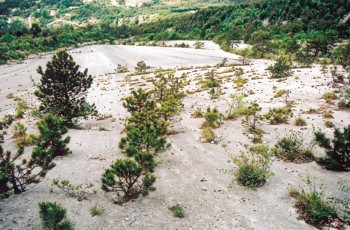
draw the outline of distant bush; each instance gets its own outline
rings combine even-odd
[[[289,121],[289,118],[293,116],[291,109],[289,108],[271,108],[267,114],[265,114],[265,118],[269,120],[270,124],[279,124],[286,123],[286,125]]]
[[[212,109],[209,107],[208,107],[206,112],[204,116],[205,120],[205,121],[202,126],[203,127],[212,127],[210,128],[219,127],[221,124],[221,119],[222,115],[217,109],[217,108]]]
[[[203,113],[201,109],[202,108],[197,108],[197,110],[191,115],[195,118],[202,118],[203,117]]]
[[[307,124],[306,120],[303,118],[300,117],[296,118],[296,119],[294,123],[296,126],[306,126]]]
[[[267,68],[267,70],[269,70],[271,72],[272,78],[285,78],[291,76],[291,67],[289,63],[288,65],[288,60],[284,58],[278,58],[276,63],[273,65]]]

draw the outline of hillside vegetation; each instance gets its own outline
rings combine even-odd
[[[332,49],[335,43],[350,36],[348,13],[350,9],[350,4],[347,0],[316,1],[310,0],[304,1],[272,0],[266,0],[201,8],[195,12],[186,12],[189,8],[178,6],[174,8],[162,2],[154,1],[139,8],[133,8],[107,7],[107,5],[92,2],[88,4],[84,4],[79,1],[42,1],[38,3],[28,0],[20,3],[16,1],[5,1],[0,7],[0,13],[10,14],[12,19],[18,10],[21,16],[31,15],[36,18],[36,14],[40,11],[39,22],[32,23],[30,28],[23,21],[13,19],[10,24],[7,17],[0,18],[0,42],[5,45],[0,48],[0,62],[4,63],[8,60],[23,58],[31,53],[56,50],[61,47],[77,46],[82,43],[88,42],[113,43],[117,40],[124,39],[122,44],[132,44],[136,41],[153,41],[187,39],[213,39],[226,50],[230,50],[234,41],[242,40],[256,46],[255,49],[240,54],[257,57],[274,57],[291,50],[295,53],[307,43],[312,43],[307,50],[300,50],[298,57],[303,62],[310,62],[306,56],[310,54],[312,60],[325,56],[330,57]],[[58,27],[45,26],[50,20],[49,7],[57,8],[58,15],[63,15],[69,11],[70,18],[65,21],[77,21],[78,23],[65,24]],[[164,16],[159,15],[170,11],[181,12]],[[36,4],[40,5],[39,10],[35,10]],[[151,19],[154,12],[159,14]],[[83,24],[82,22],[90,20],[90,23]],[[201,6],[201,2],[192,6]],[[135,17],[130,21],[124,19]],[[140,17],[141,12],[144,17]],[[209,3],[204,4],[208,7]]]

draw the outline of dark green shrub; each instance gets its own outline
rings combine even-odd
[[[287,59],[283,58],[278,58],[276,63],[273,65],[267,68],[267,70],[269,70],[271,72],[272,78],[285,78],[290,76],[291,74],[291,69],[290,64],[289,64]]]
[[[274,149],[275,156],[285,161],[289,161],[297,163],[308,162],[313,161],[314,157],[312,152],[313,144],[308,145],[310,146],[306,146],[305,147],[303,138],[299,135],[295,133],[291,133],[291,134],[279,140],[278,141],[275,146]]]
[[[32,156],[32,160],[38,162],[44,169],[48,169],[54,166],[51,160],[58,156],[63,156],[70,153],[70,150],[66,147],[70,140],[70,137],[65,137],[63,140],[63,137],[68,131],[64,124],[64,120],[47,113],[38,124],[38,128],[40,133],[38,142],[35,146],[33,150]]]
[[[171,210],[173,212],[174,216],[179,218],[183,218],[185,215],[183,207],[181,207],[178,203],[177,205],[170,207],[169,210]]]
[[[149,191],[153,189],[152,186],[156,179],[154,175],[148,172],[145,172],[140,165],[138,165],[135,161],[128,159],[119,159],[108,168],[102,176],[102,189],[107,192],[115,192],[118,197],[117,203],[124,203],[129,201],[129,200],[138,198],[141,193],[143,196],[148,195]]]
[[[204,114],[205,121],[202,126],[203,127],[209,127],[213,128],[215,127],[219,127],[221,123],[221,119],[222,115],[217,109],[218,108],[214,108],[213,110],[209,107],[208,106],[205,116]]]
[[[324,133],[320,131],[315,132],[315,141],[320,147],[325,149],[326,153],[326,157],[317,158],[316,162],[329,170],[340,171],[349,171],[350,169],[350,125],[347,127],[345,127],[342,133],[337,127],[334,132],[334,136],[332,140],[326,137]]]
[[[39,203],[39,212],[40,218],[42,222],[43,229],[48,230],[74,230],[73,225],[66,217],[66,209],[61,206],[60,204],[49,202],[43,202]]]

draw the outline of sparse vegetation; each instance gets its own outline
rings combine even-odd
[[[150,68],[150,66],[147,66],[145,62],[143,61],[139,61],[136,66],[135,69],[136,72],[142,74],[146,71],[145,70]]]
[[[184,208],[178,204],[177,205],[170,207],[169,210],[172,211],[174,216],[178,218],[184,218],[185,214]]]
[[[309,162],[314,160],[314,157],[312,151],[314,144],[312,143],[305,145],[305,141],[304,140],[299,133],[291,132],[290,134],[285,137],[284,137],[279,140],[278,141],[273,150],[276,157],[277,157],[284,160],[284,161],[288,161],[296,163],[300,163]]]
[[[254,146],[247,147],[247,152],[241,152],[240,155],[232,158],[233,162],[238,166],[238,170],[234,171],[235,181],[239,184],[244,186],[248,188],[254,188],[259,187],[265,184],[267,179],[274,174],[271,170],[271,165],[273,161],[273,153],[269,147],[265,145],[258,145]]]
[[[291,117],[293,116],[292,112],[290,108],[271,108],[267,114],[265,114],[265,118],[269,120],[270,124],[274,125],[283,124],[283,123],[288,124],[290,116]]]
[[[92,217],[101,215],[103,213],[103,209],[99,206],[96,204],[92,206],[89,211]]]
[[[307,124],[306,120],[304,118],[298,117],[297,119],[296,117],[294,124],[297,126],[306,126]]]
[[[321,229],[326,226],[337,226],[337,228],[342,229],[344,224],[338,219],[336,210],[334,204],[329,201],[325,196],[324,189],[321,185],[319,189],[316,189],[316,186],[312,184],[312,183],[309,177],[306,182],[310,186],[310,191],[305,191],[304,189],[300,190],[295,188],[291,188],[289,192],[290,196],[295,199],[296,203],[295,205],[299,212],[299,216],[303,219],[309,224],[313,225],[318,228]],[[335,225],[331,224],[335,221]]]
[[[78,201],[81,201],[88,198],[86,196],[96,194],[96,190],[93,190],[93,184],[91,183],[83,184],[79,184],[75,185],[69,182],[71,181],[67,180],[63,180],[61,181],[57,179],[54,179],[52,185],[55,186],[66,193],[70,196],[76,198],[77,198]]]

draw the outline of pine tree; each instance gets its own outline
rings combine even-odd
[[[58,156],[62,156],[70,153],[69,149],[65,146],[70,142],[70,136],[63,139],[63,135],[67,134],[67,129],[64,125],[63,120],[48,113],[38,124],[38,128],[40,132],[39,141],[36,145],[33,150],[32,156],[32,160],[40,164],[44,169],[48,169],[53,167],[52,159]]]
[[[134,161],[129,159],[119,159],[108,168],[102,176],[102,189],[107,192],[114,192],[120,197],[118,203],[123,203],[136,198],[141,194],[144,196],[148,194],[152,186],[156,179],[154,175],[148,172],[143,170],[141,166]]]
[[[315,133],[315,141],[320,147],[324,148],[326,152],[326,156],[321,158],[317,158],[317,162],[324,167],[329,170],[340,171],[350,171],[350,125],[347,127],[345,127],[343,132],[336,128],[334,132],[334,137],[332,140],[326,137],[325,134],[319,131]]]
[[[60,204],[49,202],[42,202],[40,203],[39,204],[39,212],[40,218],[42,221],[43,229],[46,230],[74,230],[73,225],[70,221],[66,219],[66,209],[61,206]]]
[[[9,151],[4,151],[0,145],[0,198],[5,198],[9,196],[12,189],[15,194],[20,194],[25,191],[27,185],[31,183],[35,183],[39,182],[40,178],[45,176],[47,171],[55,165],[52,162],[54,157],[68,153],[66,145],[69,141],[68,137],[62,140],[62,136],[68,131],[63,125],[63,121],[62,120],[51,115],[46,115],[43,120],[39,122],[40,139],[39,143],[36,144],[29,160],[23,157],[24,155],[24,145],[18,145],[16,153],[12,153]]]
[[[52,60],[47,63],[45,72],[40,65],[36,71],[41,75],[40,83],[35,85],[37,89],[35,93],[41,103],[40,110],[46,113],[50,113],[63,119],[67,125],[72,125],[73,118],[82,117],[86,118],[89,115],[95,112],[95,106],[86,102],[87,91],[91,87],[93,80],[92,76],[88,75],[88,71],[86,68],[83,72],[79,71],[80,66],[75,63],[72,57],[65,51],[60,51],[53,56]]]

